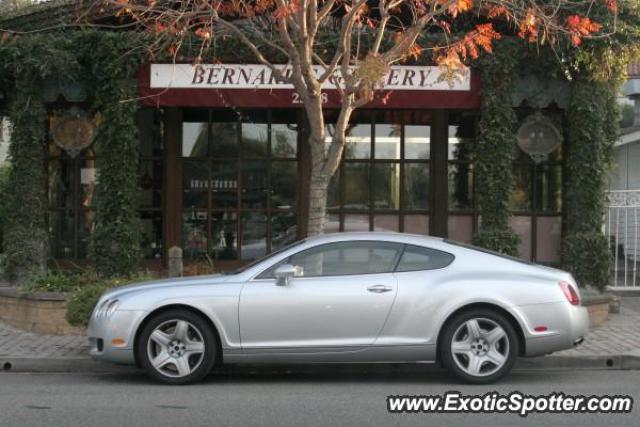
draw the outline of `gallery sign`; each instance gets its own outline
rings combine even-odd
[[[235,108],[303,108],[303,102],[292,86],[276,78],[269,67],[259,64],[204,64],[200,66],[185,64],[143,64],[138,75],[138,99],[142,105],[156,107]],[[413,109],[418,110],[441,109],[475,109],[480,107],[480,78],[475,70],[465,69],[451,81],[447,80],[442,68],[431,66],[408,66],[398,65],[392,67],[374,94],[374,99],[363,108],[391,110],[396,109]],[[337,89],[341,83],[341,74],[339,70],[325,82],[321,96],[322,104],[329,109],[340,108],[342,100]],[[291,73],[291,69],[282,65],[283,74]],[[319,66],[315,72],[319,74],[323,71]]]
[[[191,64],[150,64],[150,89],[216,89],[293,90],[293,85],[278,80],[272,71],[268,66],[257,64],[204,64],[196,66]],[[471,91],[471,74],[469,69],[464,69],[452,79],[447,79],[445,72],[442,68],[434,66],[392,66],[389,72],[381,82],[380,90],[437,91]],[[334,90],[341,85],[342,79],[340,71],[336,70],[323,86],[323,89]],[[276,66],[286,75],[290,75],[292,71],[291,66]],[[320,75],[324,72],[323,67],[317,65],[315,74]]]

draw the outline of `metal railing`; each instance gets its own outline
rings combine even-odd
[[[609,239],[613,264],[611,289],[620,290],[640,289],[640,273],[639,269],[640,259],[640,190],[617,190],[608,192],[609,202],[605,224],[605,232]]]

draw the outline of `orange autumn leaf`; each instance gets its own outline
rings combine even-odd
[[[198,28],[195,32],[195,35],[200,38],[204,40],[209,40],[211,37],[211,32],[202,28]]]
[[[437,64],[451,69],[459,68],[468,57],[475,59],[479,56],[480,48],[490,54],[493,50],[493,41],[501,38],[501,34],[495,31],[491,23],[479,24],[474,30],[466,34],[462,39],[442,50],[436,57]]]
[[[487,16],[490,19],[494,19],[499,17],[502,16],[508,17],[508,10],[506,7],[502,6],[494,6],[489,9]]]
[[[530,42],[535,42],[538,37],[538,19],[535,14],[533,10],[529,9],[519,24],[519,29],[518,36],[523,39],[526,38]]]
[[[161,22],[157,21],[156,21],[153,28],[156,33],[161,33],[167,29],[166,25]]]
[[[607,8],[610,12],[615,13],[618,11],[618,7],[617,0],[604,0],[604,2]]]
[[[414,43],[411,47],[409,51],[409,56],[413,57],[416,61],[419,58],[423,50],[423,48],[416,43]]]
[[[271,17],[275,20],[284,18],[300,10],[301,5],[299,1],[295,0],[289,3],[285,2],[272,13]]]
[[[453,4],[449,5],[447,9],[450,15],[455,18],[461,13],[469,11],[473,8],[474,4],[474,0],[456,0]],[[448,0],[437,0],[438,4],[444,4],[448,2]]]
[[[463,64],[461,60],[460,55],[457,51],[453,49],[449,49],[443,54],[437,56],[435,60],[437,65],[452,70],[462,68]]]
[[[594,21],[587,17],[583,17],[578,15],[572,15],[567,18],[566,23],[572,44],[577,47],[581,44],[582,38],[598,31],[602,28],[601,24]]]

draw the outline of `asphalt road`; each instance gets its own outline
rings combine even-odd
[[[281,425],[292,426],[380,426],[403,425],[438,426],[508,426],[519,425],[542,426],[639,426],[640,371],[516,371],[506,380],[495,386],[464,386],[454,383],[440,371],[433,368],[415,369],[389,369],[337,367],[314,370],[299,368],[288,370],[283,368],[237,369],[212,376],[203,383],[193,386],[173,387],[154,384],[139,374],[52,374],[0,373],[0,426],[30,427],[41,426],[69,427],[78,426],[227,426]],[[495,390],[504,393],[518,391],[530,394],[545,394],[556,391],[572,394],[632,395],[635,402],[632,414],[589,415],[561,414],[532,414],[525,418],[512,414],[389,414],[386,409],[387,395],[424,394],[440,394],[452,389],[475,395]]]

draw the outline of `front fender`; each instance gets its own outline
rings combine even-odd
[[[170,288],[165,288],[158,292],[152,290],[136,292],[135,294],[128,294],[121,305],[121,309],[131,309],[142,310],[148,313],[145,319],[157,311],[170,306],[187,306],[202,313],[212,322],[220,337],[222,348],[240,348],[240,336],[238,316],[238,308],[241,285],[237,284],[217,284],[206,286],[190,286]]]

